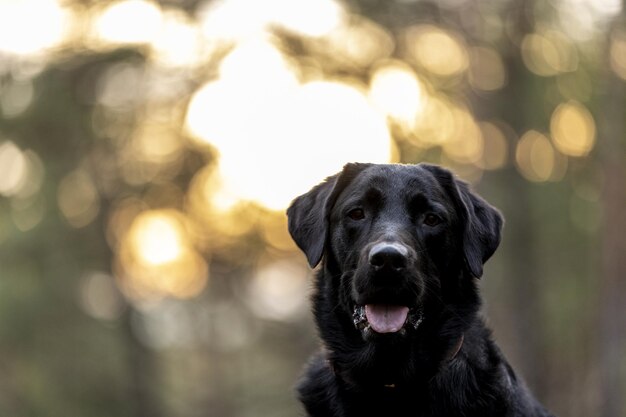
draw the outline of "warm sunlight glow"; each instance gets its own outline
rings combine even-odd
[[[409,50],[416,62],[426,70],[435,75],[446,77],[460,74],[468,67],[469,61],[468,54],[462,39],[452,33],[431,25],[421,25],[410,29],[408,32],[407,39]]]
[[[407,65],[398,61],[391,61],[377,68],[372,75],[370,83],[369,97],[377,108],[388,116],[393,120],[410,128],[413,126],[416,118],[423,108],[426,95],[420,82],[414,71]]]
[[[374,109],[361,88],[343,82],[319,81],[300,84],[294,68],[276,47],[265,41],[255,41],[236,48],[224,61],[220,67],[220,78],[202,87],[194,96],[189,105],[186,122],[188,130],[200,140],[216,147],[220,155],[219,168],[224,188],[241,200],[253,201],[271,209],[283,210],[292,199],[326,176],[335,173],[348,161],[388,162],[391,157],[391,140],[384,116]]]
[[[415,135],[408,138],[417,146],[426,148],[434,146],[441,145],[451,139],[457,130],[455,123],[455,118],[452,109],[453,104],[442,95],[436,95],[429,98],[422,113],[418,115],[416,122]]]
[[[146,0],[124,0],[110,3],[96,19],[95,26],[97,36],[103,41],[112,43],[127,44],[137,44],[148,43],[152,41],[158,33],[161,28],[162,16],[161,8],[156,3]]]
[[[183,231],[181,227],[180,220],[168,212],[145,212],[137,217],[131,226],[130,235],[135,249],[141,260],[153,265],[161,265],[172,261],[179,257],[183,250]]]
[[[191,242],[184,215],[179,211],[169,210],[150,210],[142,212],[132,220],[129,230],[122,239],[117,262],[119,283],[120,287],[126,296],[137,301],[158,299],[167,296],[179,298],[189,298],[198,294],[206,286],[208,271],[206,262],[196,251]]]
[[[179,67],[192,67],[202,61],[208,51],[207,45],[203,43],[200,31],[196,23],[180,11],[165,11],[163,15],[162,25],[152,40],[153,57],[157,62],[166,66]]]
[[[579,103],[571,101],[560,105],[555,110],[551,118],[550,126],[552,138],[557,149],[566,155],[578,157],[587,155],[594,146],[596,138],[596,129],[593,117],[586,107]]]
[[[0,2],[0,52],[6,52],[21,55],[31,55],[40,53],[61,43],[68,34],[67,32],[72,16],[68,9],[64,8],[55,0],[5,0]]]

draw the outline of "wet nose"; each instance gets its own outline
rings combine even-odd
[[[379,242],[370,249],[369,256],[369,264],[376,270],[389,269],[397,271],[403,270],[407,266],[408,254],[407,248],[402,244],[394,242]]]

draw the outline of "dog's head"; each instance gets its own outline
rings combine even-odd
[[[455,303],[472,280],[481,277],[484,262],[493,254],[499,244],[502,218],[498,211],[470,191],[465,183],[456,179],[448,170],[429,164],[408,165],[347,164],[343,170],[296,199],[288,209],[289,230],[294,240],[306,255],[310,266],[314,267],[324,258],[323,278],[334,282],[319,284],[330,288],[323,297],[334,297],[329,302],[341,307],[344,321],[350,321],[366,341],[395,335],[401,337],[417,330],[431,305]]]

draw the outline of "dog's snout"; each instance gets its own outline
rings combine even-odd
[[[375,245],[370,249],[369,256],[369,262],[371,266],[377,270],[388,268],[398,271],[406,268],[408,261],[408,250],[404,245],[393,242],[382,242]]]

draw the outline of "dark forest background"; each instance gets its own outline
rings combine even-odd
[[[284,210],[290,200],[349,161],[436,162],[454,169],[507,217],[502,245],[488,264],[481,284],[488,321],[500,346],[540,399],[560,417],[626,417],[626,12],[619,0],[355,0],[340,2],[329,0],[180,0],[160,1],[19,0],[0,3],[0,416],[137,416],[276,417],[302,415],[291,388],[308,356],[318,345],[307,300],[312,273],[287,234]]]

